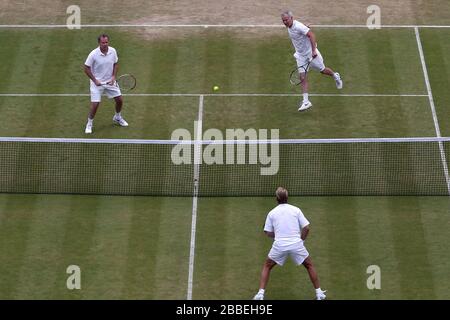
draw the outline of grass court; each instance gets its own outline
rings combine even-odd
[[[310,72],[313,109],[303,113],[296,112],[300,93],[288,83],[288,75],[294,65],[293,50],[285,28],[276,29],[192,28],[178,36],[147,41],[141,28],[84,28],[77,30],[38,28],[0,28],[0,75],[0,111],[3,119],[0,133],[2,137],[85,138],[84,130],[89,104],[89,87],[82,66],[89,52],[96,47],[97,35],[105,31],[111,36],[110,45],[118,50],[121,73],[133,73],[139,81],[136,90],[125,96],[123,114],[131,126],[122,128],[112,125],[113,103],[104,99],[95,117],[93,139],[169,139],[174,129],[185,128],[193,133],[199,110],[199,97],[203,96],[203,130],[215,128],[224,132],[228,128],[280,129],[280,139],[436,137],[436,130],[414,28],[384,28],[378,31],[359,28],[314,28],[325,64],[340,72],[344,80],[344,90],[337,91],[333,79]],[[191,299],[251,299],[257,291],[261,267],[272,241],[263,234],[262,228],[267,212],[276,205],[273,197],[199,197],[196,211],[195,250],[191,248],[193,197],[161,197],[41,194],[0,194],[0,299],[187,299],[190,258],[194,258]],[[330,299],[450,299],[449,200],[448,196],[354,196],[319,196],[315,197],[291,197],[290,203],[299,206],[311,222],[311,232],[306,244],[316,265],[322,286]],[[418,28],[440,131],[443,137],[450,137],[450,45],[448,28]],[[266,299],[313,299],[314,293],[305,270],[290,263],[274,269],[267,290]],[[80,266],[82,273],[82,290],[66,289],[66,267],[73,264]],[[382,290],[367,290],[368,265],[381,266]],[[214,85],[220,85],[220,91],[211,91]],[[99,179],[94,170],[91,179]]]

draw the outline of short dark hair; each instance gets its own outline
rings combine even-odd
[[[287,203],[288,197],[288,191],[283,187],[278,187],[275,194],[276,196],[277,201],[279,204],[286,203]]]
[[[98,36],[98,43],[100,43],[100,40],[103,38],[108,38],[109,41],[109,36],[106,34],[104,33]]]

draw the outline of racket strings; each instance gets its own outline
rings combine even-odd
[[[120,88],[125,90],[129,90],[133,89],[136,85],[136,81],[134,77],[130,75],[124,75],[118,78],[117,82]]]
[[[293,85],[297,85],[303,82],[306,77],[306,74],[308,70],[308,66],[301,66],[292,71],[290,77],[290,81]]]

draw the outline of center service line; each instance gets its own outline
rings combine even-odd
[[[198,118],[196,130],[195,134],[194,153],[194,187],[193,196],[192,211],[191,234],[189,264],[188,286],[187,295],[187,300],[192,300],[193,282],[194,265],[195,251],[196,227],[197,214],[198,198],[199,178],[200,174],[201,152],[202,148],[202,129],[203,107],[204,96],[200,94],[199,101],[199,105]]]

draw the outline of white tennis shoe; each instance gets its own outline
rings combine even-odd
[[[342,89],[343,87],[343,81],[339,73],[336,72],[335,75],[335,80],[337,89]]]
[[[128,125],[128,123],[121,117],[119,118],[115,116],[113,118],[113,122],[123,127],[127,127]]]
[[[93,127],[92,123],[88,123],[86,124],[85,133],[87,134],[91,134],[92,132],[92,127]]]
[[[325,294],[326,290],[322,291],[321,291],[317,293],[316,294],[316,300],[324,300],[326,299],[326,295]]]
[[[303,102],[301,106],[298,109],[299,112],[304,111],[310,108],[311,106],[312,108],[312,103],[309,101],[305,101],[307,102]]]
[[[253,298],[253,300],[264,300],[264,294],[260,293],[257,293]]]

